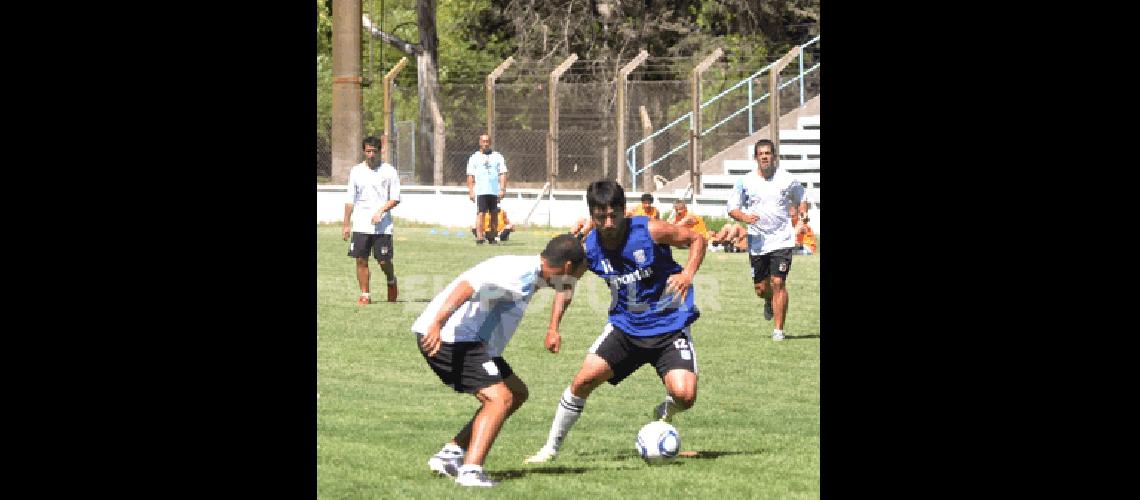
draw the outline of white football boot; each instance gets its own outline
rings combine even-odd
[[[493,486],[497,483],[488,478],[484,471],[468,469],[466,470],[460,471],[456,479],[456,483],[462,486],[489,487]]]
[[[458,477],[458,470],[462,463],[464,454],[461,449],[446,446],[428,460],[429,469],[434,473],[443,476],[454,478]]]

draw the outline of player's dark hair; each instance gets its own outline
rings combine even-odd
[[[373,136],[368,136],[362,140],[362,149],[368,145],[371,145],[379,150],[381,147],[381,141],[379,137]]]
[[[653,203],[654,201],[654,197],[649,193],[645,193],[641,195],[641,201],[644,202]]]
[[[559,235],[550,240],[541,255],[546,258],[547,263],[553,265],[560,265],[569,260],[573,266],[578,266],[585,258],[585,253],[581,242],[570,233]]]
[[[604,209],[611,206],[616,212],[619,208],[624,210],[626,202],[624,191],[621,185],[611,180],[603,180],[593,182],[588,186],[587,193],[587,198],[588,208],[592,213],[595,208]]]
[[[756,151],[758,150],[761,145],[768,145],[774,156],[776,153],[776,147],[774,143],[769,139],[761,139],[755,143],[753,152],[754,156]]]

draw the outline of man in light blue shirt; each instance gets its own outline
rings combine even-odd
[[[499,152],[491,150],[491,142],[489,134],[482,134],[479,139],[479,145],[480,149],[471,155],[467,164],[467,183],[470,200],[477,202],[477,210],[475,226],[476,230],[476,244],[483,244],[485,239],[489,244],[497,244],[494,235],[498,234],[497,222],[498,202],[505,194],[508,170],[503,156]],[[490,235],[485,235],[483,228],[483,218],[486,213],[490,213]]]

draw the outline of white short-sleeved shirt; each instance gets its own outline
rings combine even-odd
[[[351,215],[352,231],[371,234],[393,234],[392,211],[385,212],[377,225],[371,222],[372,216],[389,200],[400,201],[400,182],[398,173],[392,165],[385,163],[375,170],[370,169],[365,161],[353,166],[350,171],[346,194],[346,202],[354,205]]]
[[[484,154],[481,150],[472,154],[468,159],[466,174],[474,176],[474,191],[476,195],[498,195],[500,189],[499,180],[499,174],[508,172],[504,157],[497,151],[493,151],[489,154]]]
[[[750,255],[762,255],[776,250],[795,247],[795,229],[790,220],[789,211],[791,207],[798,207],[801,202],[807,200],[803,185],[790,174],[777,168],[771,179],[766,179],[755,171],[739,178],[735,184],[728,200],[727,210],[741,209],[745,213],[755,214],[759,217],[756,222],[747,225]]]
[[[455,311],[440,330],[440,341],[449,343],[460,342],[483,341],[490,356],[500,356],[514,333],[535,291],[543,282],[540,278],[541,261],[539,256],[502,255],[490,258],[460,275],[435,297],[412,325],[412,331],[421,336],[425,334],[447,298],[461,281],[467,281],[474,290],[472,297]]]

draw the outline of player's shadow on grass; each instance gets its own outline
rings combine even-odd
[[[691,459],[716,459],[723,456],[742,455],[763,455],[767,450],[759,449],[761,450],[741,451],[716,451],[712,450],[702,451],[681,451],[682,455],[679,456],[678,460]]]
[[[488,472],[489,476],[496,480],[508,480],[521,478],[529,474],[554,474],[558,475],[571,474],[582,474],[589,471],[605,469],[614,471],[614,467],[577,467],[555,466],[538,466],[533,468],[514,469],[492,472]],[[618,467],[617,469],[630,468],[632,467]]]
[[[680,454],[677,460],[669,463],[676,463],[688,459],[716,459],[723,456],[740,455],[759,455],[764,454],[766,450],[761,449],[759,450],[735,451],[719,451],[709,450],[705,451],[687,450],[683,450]],[[612,454],[606,451],[584,452],[579,454],[584,456],[591,455],[603,455],[610,454],[609,458],[613,460],[640,459],[639,455],[632,450]]]
[[[817,335],[785,335],[784,339],[786,340],[791,339],[803,339],[816,338],[820,338],[820,335],[816,334]]]

